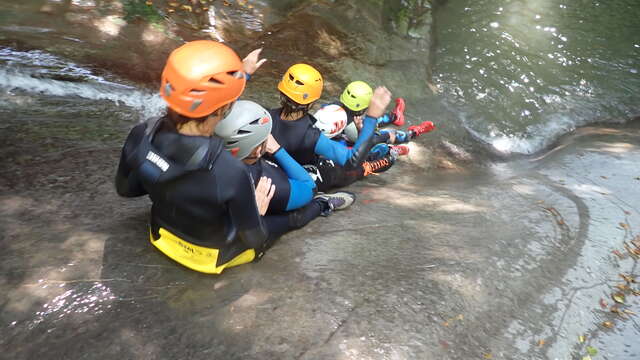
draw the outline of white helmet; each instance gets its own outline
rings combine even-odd
[[[216,125],[215,134],[223,139],[225,144],[225,149],[231,152],[231,154],[241,160],[248,156],[256,147],[264,142],[271,132],[272,126],[272,119],[268,111],[261,106],[251,101],[243,100],[239,100],[234,104],[230,113]]]
[[[355,143],[358,137],[359,133],[355,121],[353,121],[344,129],[344,133],[349,141],[353,143]]]
[[[315,124],[315,127],[321,130],[327,137],[332,138],[341,133],[347,124],[347,112],[340,106],[335,104],[331,104],[323,107],[316,112],[314,116],[317,120]]]

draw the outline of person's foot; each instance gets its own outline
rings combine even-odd
[[[425,121],[418,125],[416,125],[410,126],[407,130],[412,133],[412,138],[414,138],[422,134],[427,133],[435,129],[435,125],[430,121]]]
[[[367,176],[371,174],[378,174],[383,172],[389,169],[395,163],[396,157],[393,153],[389,153],[381,159],[373,161],[366,161],[362,164],[364,171],[364,176]]]
[[[390,154],[394,154],[396,158],[397,157],[399,156],[408,155],[409,154],[410,148],[406,145],[391,145],[390,148]]]
[[[323,205],[323,210],[321,214],[322,216],[326,216],[330,215],[334,211],[343,210],[350,206],[355,202],[356,196],[354,193],[343,191],[327,194],[323,193],[319,193],[313,198],[320,201]]]
[[[405,105],[404,99],[400,98],[395,99],[396,105],[391,113],[392,113],[393,117],[393,124],[397,126],[401,126],[404,125],[405,121],[404,115]]]
[[[390,145],[389,145],[385,143],[379,143],[372,147],[367,157],[367,160],[374,161],[372,160],[377,160],[381,159],[389,153],[390,149]]]

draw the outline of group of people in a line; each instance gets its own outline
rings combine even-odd
[[[226,268],[250,262],[260,257],[283,233],[303,227],[318,216],[326,216],[350,206],[355,200],[355,194],[346,191],[328,192],[346,186],[368,175],[383,172],[390,168],[399,156],[409,153],[406,142],[435,128],[430,121],[409,127],[406,131],[379,129],[389,124],[404,125],[404,102],[399,97],[392,112],[384,112],[391,101],[391,93],[384,86],[373,89],[362,80],[350,83],[336,102],[322,106],[312,115],[309,110],[321,98],[324,79],[315,68],[306,64],[295,64],[288,69],[279,83],[280,107],[269,110],[252,101],[238,100],[251,76],[265,62],[257,49],[241,60],[233,50],[219,42],[200,40],[187,43],[172,52],[162,72],[160,92],[167,105],[167,114],[162,118],[137,125],[130,132],[123,147],[116,178],[117,193],[126,197],[149,195],[152,201],[149,235],[152,244],[172,259],[196,271],[218,274]]]

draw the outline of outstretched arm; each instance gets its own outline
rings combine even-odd
[[[280,166],[287,175],[290,187],[290,191],[289,198],[286,209],[287,211],[299,208],[310,202],[314,195],[315,183],[306,170],[289,155],[284,148],[280,147],[276,140],[270,134],[267,143],[267,151],[271,153]]]
[[[375,89],[362,128],[354,146],[350,150],[341,144],[331,141],[321,134],[316,144],[315,149],[316,154],[322,155],[336,162],[347,169],[355,168],[363,163],[370,148],[374,145],[372,139],[376,124],[377,118],[383,115],[386,108],[391,100],[391,92],[384,87],[379,87]]]

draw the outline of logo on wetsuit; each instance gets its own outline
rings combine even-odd
[[[158,155],[154,153],[150,150],[147,154],[146,159],[148,160],[157,166],[164,172],[166,172],[170,166],[165,160]]]

